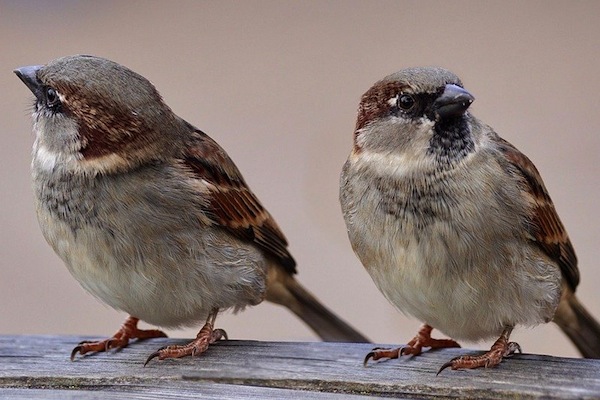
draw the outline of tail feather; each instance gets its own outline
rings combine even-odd
[[[285,306],[306,323],[323,341],[334,342],[348,342],[367,343],[371,341],[363,335],[337,316],[322,304],[292,276],[280,274],[275,280],[270,280],[267,296],[267,300]]]
[[[596,359],[600,358],[600,325],[596,319],[592,316],[578,300],[572,292],[563,296],[556,312],[554,320],[557,324],[575,345],[583,357]]]

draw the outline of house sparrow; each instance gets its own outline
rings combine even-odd
[[[458,357],[445,364],[440,370],[494,366],[521,348],[508,339],[516,325],[532,326],[554,320],[586,358],[600,358],[600,325],[577,300],[575,291],[580,279],[575,253],[537,169],[527,157],[467,111],[474,98],[452,72],[439,68],[411,68],[392,74],[378,82],[363,95],[359,106],[353,148],[341,174],[340,201],[352,247],[381,292],[398,309],[417,318],[425,324],[407,346],[397,349],[375,349],[364,359],[396,358],[404,354],[419,355],[424,347],[460,347],[454,339],[431,339],[432,328],[438,329],[453,338],[472,341],[500,337],[484,355]]]
[[[190,326],[206,321],[195,340],[185,346],[169,346],[154,353],[146,360],[172,358],[202,353],[212,343],[226,336],[224,331],[213,327],[218,311],[231,309],[236,312],[265,299],[287,307],[326,341],[368,341],[363,336],[328,310],[295,280],[296,264],[288,250],[286,239],[274,220],[247,186],[240,172],[224,150],[207,135],[173,113],[150,82],[142,76],[115,62],[93,56],[77,55],[57,59],[46,65],[20,68],[14,71],[36,97],[33,115],[36,138],[33,148],[32,174],[38,220],[44,236],[78,282],[89,292],[113,308],[131,315],[111,339],[94,342],[83,342],[73,349],[72,356],[127,346],[130,339],[142,339],[165,336],[160,330],[138,330],[137,320],[164,327]]]

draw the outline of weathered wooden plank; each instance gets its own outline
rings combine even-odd
[[[237,341],[220,342],[199,357],[160,361],[154,360],[144,368],[143,364],[148,355],[163,345],[185,343],[185,340],[157,339],[132,344],[121,351],[93,355],[69,361],[70,350],[83,338],[70,336],[0,336],[0,398],[69,398],[90,399],[127,394],[127,398],[182,398],[198,396],[209,399],[248,398],[332,398],[336,393],[345,398],[359,398],[363,395],[372,395],[417,398],[437,397],[448,398],[600,398],[600,360],[571,359],[522,354],[505,361],[498,368],[466,371],[445,371],[436,377],[438,368],[450,358],[470,352],[461,348],[427,352],[418,357],[375,363],[366,368],[361,364],[364,356],[373,346],[369,344],[312,343]]]
[[[183,382],[174,384],[167,380],[154,384],[147,382],[137,384],[115,385],[111,384],[95,388],[77,389],[60,389],[46,388],[42,389],[26,388],[0,388],[0,398],[4,400],[12,400],[21,399],[26,400],[37,399],[60,400],[131,399],[160,400],[201,398],[207,400],[235,400],[244,399],[248,400],[269,399],[306,399],[310,400],[337,399],[341,400],[345,399],[354,400],[367,399],[371,397],[321,392],[315,392],[295,390],[212,383]]]

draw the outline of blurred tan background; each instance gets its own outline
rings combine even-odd
[[[598,265],[600,180],[598,164],[600,144],[600,2],[527,2],[331,1],[327,2],[281,1],[149,2],[16,1],[0,1],[0,180],[0,333],[79,334],[106,337],[118,328],[126,316],[106,307],[82,290],[42,238],[35,219],[29,178],[30,148],[33,141],[29,111],[33,96],[11,71],[18,66],[44,63],[59,56],[84,53],[107,57],[125,65],[152,80],[174,111],[215,138],[231,155],[258,196],[275,217],[288,238],[299,265],[299,279],[333,309],[378,343],[404,343],[415,334],[419,322],[397,312],[380,294],[350,249],[338,202],[338,175],[350,149],[358,99],[376,80],[406,66],[439,65],[455,71],[476,98],[472,111],[532,158],[540,170],[577,250],[582,278],[578,291],[581,300],[600,318],[600,269]],[[286,310],[264,303],[237,315],[223,314],[217,323],[234,338],[281,340],[316,340],[314,336]],[[554,324],[531,329],[519,328],[514,335],[526,352],[576,356],[575,350]],[[194,337],[196,330],[170,331],[171,336]]]

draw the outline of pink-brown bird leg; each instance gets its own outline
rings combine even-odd
[[[169,358],[178,358],[188,356],[193,356],[198,355],[204,352],[208,349],[209,345],[223,338],[227,340],[227,335],[225,331],[221,329],[214,329],[214,323],[219,310],[215,309],[209,314],[206,322],[193,341],[185,345],[171,345],[160,349],[149,356],[144,365],[146,365],[154,358],[158,357],[159,360],[163,360]]]
[[[71,357],[71,361],[73,361],[77,353],[82,355],[91,352],[100,352],[107,351],[111,349],[121,349],[127,346],[130,339],[137,339],[141,340],[145,339],[163,337],[168,337],[165,333],[159,330],[142,330],[137,328],[138,318],[131,316],[129,316],[118,331],[110,338],[99,341],[82,341],[72,350]]]
[[[450,348],[461,347],[456,341],[449,339],[435,339],[431,337],[432,327],[426,324],[424,324],[419,330],[417,334],[406,346],[392,349],[388,348],[374,348],[365,358],[364,363],[365,367],[370,359],[376,361],[383,358],[391,359],[395,359],[403,355],[420,355],[423,347],[429,347],[433,349],[442,348]]]
[[[479,356],[461,356],[453,359],[443,365],[438,372],[438,374],[450,366],[452,370],[461,369],[470,369],[482,367],[489,368],[498,365],[503,359],[503,358],[512,356],[516,352],[521,352],[521,347],[515,342],[509,342],[509,338],[512,331],[513,327],[506,327],[497,341],[493,345],[489,351]]]

